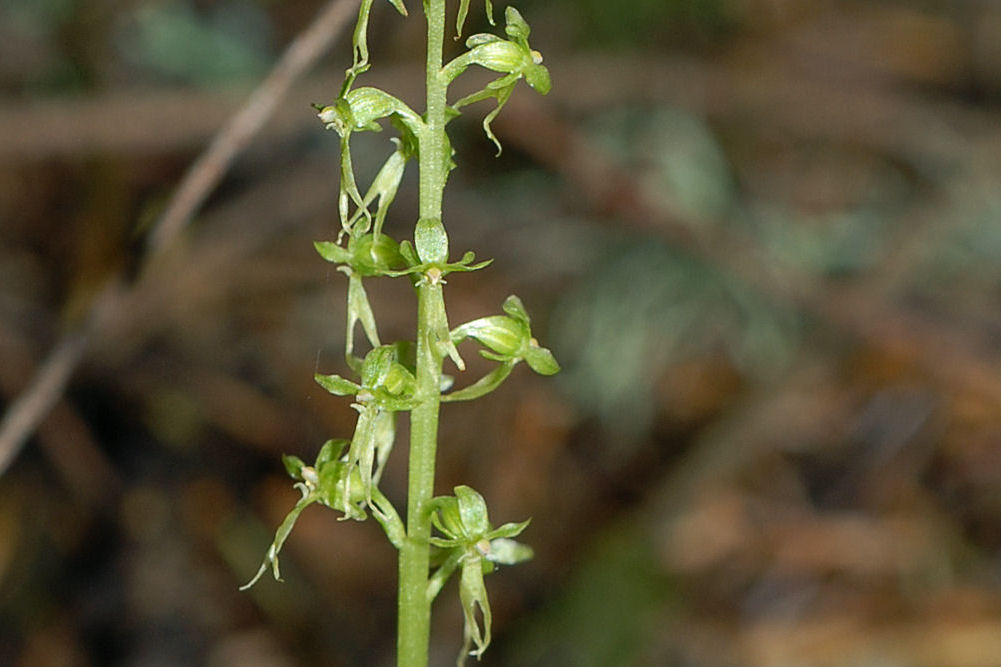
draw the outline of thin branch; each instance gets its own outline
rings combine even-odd
[[[147,265],[172,245],[193,215],[217,185],[235,157],[246,147],[267,121],[292,84],[322,56],[340,34],[356,10],[358,0],[331,0],[308,27],[294,39],[266,78],[253,92],[247,102],[218,133],[209,146],[190,168],[151,232],[148,252],[143,262]],[[0,424],[0,476],[4,473],[31,435],[61,398],[69,380],[111,314],[119,315],[128,295],[119,276],[111,278],[92,303],[89,316],[78,327],[63,335],[24,391],[10,406]]]
[[[61,339],[35,374],[27,390],[11,404],[0,423],[0,475],[4,472],[16,456],[29,435],[37,428],[43,417],[49,413],[59,400],[72,373],[81,360],[92,333],[90,326],[85,326],[80,330],[66,335]]]

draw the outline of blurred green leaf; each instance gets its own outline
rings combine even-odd
[[[564,362],[563,385],[585,410],[600,417],[611,429],[626,437],[643,434],[654,414],[653,390],[656,382],[674,363],[721,348],[748,374],[767,377],[785,368],[798,342],[798,321],[786,310],[768,301],[740,282],[727,277],[709,267],[647,239],[623,246],[592,268],[589,276],[567,295],[554,316],[554,345]]]
[[[262,8],[255,3],[232,0],[220,4],[210,12],[200,12],[192,3],[179,1],[144,5],[137,10],[132,21],[125,24],[119,33],[118,46],[128,60],[159,76],[199,85],[209,85],[260,76],[268,68],[271,52],[270,23]]]

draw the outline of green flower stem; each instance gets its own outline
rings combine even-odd
[[[430,600],[426,590],[428,586],[431,526],[429,504],[433,496],[435,461],[440,400],[440,381],[443,359],[439,342],[434,339],[439,314],[444,312],[442,287],[439,281],[421,280],[418,286],[418,321],[415,405],[411,414],[407,523],[407,535],[400,550],[399,577],[397,667],[423,667],[427,665],[430,627]],[[421,219],[441,219],[442,199],[447,166],[450,158],[449,144],[445,135],[447,82],[442,74],[442,52],[445,33],[445,0],[424,0],[427,24],[426,117],[419,138],[419,207]]]
[[[529,522],[491,526],[484,497],[467,485],[454,486],[455,496],[433,497],[440,403],[476,398],[494,390],[522,360],[535,372],[548,376],[560,370],[554,356],[533,338],[528,315],[516,295],[504,300],[503,315],[484,316],[450,330],[443,294],[446,274],[482,269],[490,260],[474,264],[475,254],[468,250],[459,261],[449,262],[449,241],[442,220],[443,192],[452,163],[452,148],[444,128],[461,106],[492,97],[498,104],[483,120],[485,135],[501,148],[489,127],[522,77],[538,93],[547,94],[551,84],[540,54],[528,47],[529,26],[513,6],[505,9],[507,39],[481,33],[466,39],[467,53],[443,67],[446,0],[422,0],[427,25],[426,108],[422,116],[391,94],[372,87],[353,88],[356,77],[368,69],[368,18],[375,0],[362,0],[353,41],[353,61],[337,99],[325,106],[314,105],[324,126],[341,136],[341,177],[338,210],[342,228],[335,241],[316,242],[318,254],[349,276],[345,359],[360,381],[333,374],[316,374],[315,380],[334,396],[353,396],[359,415],[353,438],[327,440],[311,467],[295,456],[283,456],[284,466],[303,496],[280,525],[253,584],[271,566],[278,580],[278,554],[304,507],[317,502],[343,513],[346,519],[365,520],[370,511],[399,552],[397,667],[428,667],[431,603],[453,573],[460,570],[459,595],[464,617],[464,643],[456,664],[461,666],[469,655],[479,657],[491,642],[491,612],[483,577],[499,564],[509,565],[531,559],[532,549],[511,539],[521,533]],[[414,283],[417,300],[416,347],[405,341],[382,345],[362,278],[405,276]],[[395,437],[394,413],[410,411],[409,473],[406,523],[377,487]],[[358,187],[349,150],[352,133],[381,130],[384,120],[401,132],[394,151],[363,196]],[[394,198],[408,160],[416,156],[419,163],[419,211],[412,240],[399,243],[381,232],[387,208]],[[452,381],[442,375],[444,359],[448,356],[460,372],[466,367],[455,345],[468,338],[483,346],[479,353],[500,365],[472,384],[444,396]],[[503,74],[481,91],[447,105],[447,86],[472,63]],[[354,354],[354,335],[359,322],[372,348],[362,359]],[[457,30],[460,34],[471,0],[459,0]],[[493,24],[491,0],[483,0],[487,18]],[[388,0],[404,16],[404,0]],[[380,200],[374,216],[367,207]]]

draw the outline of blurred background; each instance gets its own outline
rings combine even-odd
[[[451,276],[446,294],[452,324],[496,312],[509,292],[520,295],[534,318],[534,332],[563,364],[561,375],[543,379],[522,367],[485,401],[445,406],[439,448],[438,491],[466,482],[484,494],[495,523],[534,517],[523,538],[536,549],[536,560],[488,578],[496,638],[482,665],[996,667],[1001,646],[1001,5],[991,0],[520,0],[555,83],[548,98],[521,86],[494,125],[505,151],[497,160],[479,125],[490,104],[474,106],[450,126],[457,157],[445,203],[453,250],[496,259],[486,271]],[[337,143],[308,106],[334,97],[351,54],[343,33],[317,67],[300,78],[179,239],[152,262],[145,261],[148,233],[188,167],[323,5],[319,0],[0,0],[0,406],[19,397],[51,350],[86,321],[109,278],[120,281],[124,306],[103,317],[55,408],[0,478],[0,664],[24,667],[92,665],[392,665],[395,620],[395,554],[374,522],[347,523],[320,506],[306,510],[283,552],[284,585],[266,578],[246,594],[236,591],[256,570],[278,523],[298,497],[279,461],[283,452],[311,461],[324,440],[351,434],[355,413],[312,383],[313,371],[342,372],[345,278],[315,255],[310,243],[336,234]],[[419,105],[423,24],[413,0],[409,21],[377,1],[371,23],[372,70],[363,79]],[[368,286],[384,339],[411,338],[415,309],[409,286],[386,280]],[[461,643],[461,612],[453,582],[436,602],[431,665],[451,665]],[[355,166],[365,184],[392,149],[387,133],[357,136]],[[412,164],[385,229],[398,238],[409,236],[416,202]],[[401,437],[382,484],[387,496],[403,506],[406,445]],[[475,0],[467,32],[487,29]]]

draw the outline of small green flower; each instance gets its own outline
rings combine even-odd
[[[378,121],[385,118],[395,118],[414,134],[419,135],[424,124],[420,117],[403,102],[390,94],[372,87],[364,87],[345,92],[331,105],[322,106],[314,105],[318,116],[327,128],[337,132],[341,139],[340,184],[338,207],[342,230],[350,233],[359,214],[349,215],[349,202],[353,202],[366,221],[366,232],[371,221],[371,214],[368,210],[366,199],[361,195],[355,179],[350,149],[350,134],[359,131],[382,131]],[[409,142],[405,140],[401,146],[407,146]]]
[[[248,583],[239,588],[244,591],[255,584],[271,565],[276,582],[281,580],[278,555],[303,510],[315,502],[345,512],[345,518],[360,520],[366,519],[364,508],[367,499],[362,495],[360,479],[352,486],[350,476],[357,476],[357,471],[353,471],[339,458],[347,440],[328,440],[321,449],[313,466],[306,466],[297,456],[283,455],[283,464],[289,475],[296,480],[294,487],[301,492],[302,496],[281,523],[258,571]]]
[[[508,523],[496,528],[490,524],[486,504],[482,496],[470,487],[462,485],[454,488],[454,496],[436,497],[431,504],[431,521],[444,537],[431,537],[431,543],[448,554],[429,582],[429,596],[434,597],[455,569],[461,568],[459,590],[464,617],[464,644],[457,661],[458,666],[464,664],[467,653],[479,658],[491,642],[492,615],[483,577],[493,571],[497,564],[511,565],[531,559],[533,555],[532,548],[510,539],[520,534],[530,522]],[[477,607],[482,617],[482,624],[477,619]]]
[[[523,360],[536,372],[543,375],[552,375],[561,370],[558,363],[550,350],[539,345],[538,341],[532,336],[530,319],[519,297],[512,295],[507,298],[501,308],[508,314],[484,317],[461,325],[451,332],[452,342],[456,344],[468,338],[474,339],[484,347],[480,352],[483,357],[499,362],[499,366],[476,382],[464,388],[442,396],[443,401],[471,400],[494,390],[508,376],[515,365]]]
[[[335,374],[330,375],[316,374],[315,381],[329,392],[339,396],[354,395],[355,401],[351,406],[360,413],[345,461],[352,471],[357,471],[359,487],[365,500],[371,505],[375,486],[379,481],[395,440],[395,412],[414,407],[413,392],[415,381],[413,374],[401,361],[408,361],[411,346],[400,343],[376,347],[367,354],[360,368],[361,384],[357,383]],[[348,514],[351,508],[346,498],[353,495],[353,478],[348,478],[348,493],[341,498],[343,505],[337,508]]]
[[[396,274],[407,265],[400,251],[399,244],[385,233],[376,235],[374,232],[350,237],[346,248],[332,242],[323,241],[314,243],[315,249],[324,259],[332,263],[349,267],[353,272],[363,277],[370,277]]]
[[[456,110],[473,103],[491,98],[497,99],[497,107],[484,117],[483,128],[489,139],[497,146],[499,155],[502,147],[490,128],[492,122],[509,99],[518,80],[522,78],[536,91],[544,95],[551,90],[551,78],[548,70],[542,63],[542,54],[532,49],[527,41],[531,29],[516,8],[508,6],[505,12],[507,41],[492,34],[473,34],[465,43],[470,50],[454,59],[443,68],[443,74],[450,83],[471,65],[475,64],[506,75],[491,82],[483,89],[458,100],[451,106]]]

